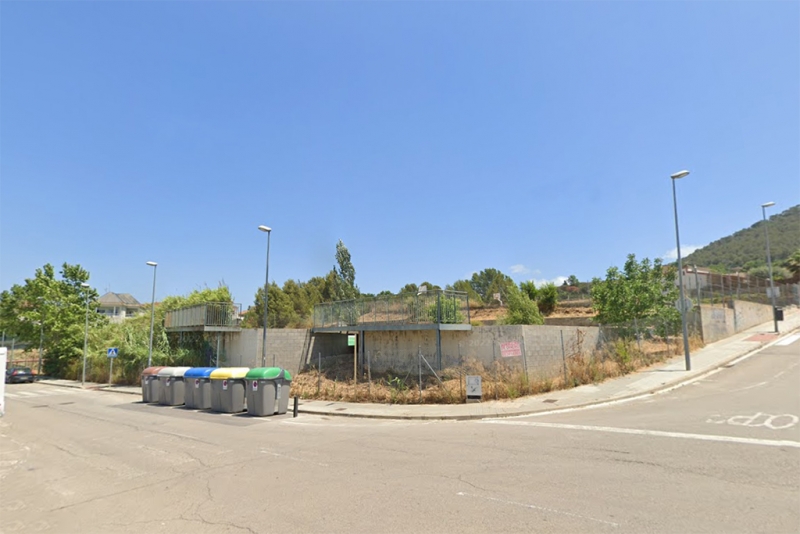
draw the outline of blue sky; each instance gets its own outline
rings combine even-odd
[[[5,2],[0,3],[0,290],[22,282],[44,264],[81,263],[99,291],[125,292],[148,302],[153,278],[147,260],[159,261],[156,299],[226,282],[245,308],[264,279],[266,237],[256,226],[272,226],[270,280],[306,280],[331,270],[338,238],[350,249],[362,292],[397,291],[406,283],[428,281],[442,286],[491,266],[518,280],[552,280],[573,274],[585,281],[623,263],[628,253],[656,259],[675,249],[670,174],[686,168],[693,174],[677,183],[681,239],[685,247],[703,245],[759,221],[762,202],[775,201],[774,214],[800,202],[800,8],[799,2],[537,2]]]

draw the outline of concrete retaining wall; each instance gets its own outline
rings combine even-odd
[[[293,373],[297,373],[305,366],[307,355],[315,355],[320,352],[324,355],[337,354],[347,351],[347,335],[333,334],[311,337],[309,329],[269,329],[267,333],[267,347],[266,366],[273,366],[273,357],[276,366],[286,369]],[[232,336],[231,342],[227,346],[225,366],[261,367],[263,329],[244,329],[237,335]]]
[[[772,306],[744,301],[734,300],[732,306],[722,305],[700,305],[700,317],[703,339],[705,343],[711,343],[731,336],[737,333],[772,320]]]
[[[436,331],[394,331],[366,333],[364,350],[369,352],[370,365],[374,373],[390,371],[397,374],[408,374],[417,373],[419,364],[418,355],[419,351],[434,369],[457,367],[467,362],[473,362],[488,368],[498,361],[505,368],[517,370],[527,370],[529,375],[549,376],[562,372],[564,358],[579,353],[588,353],[599,345],[599,327],[489,325],[473,327],[472,331],[445,331],[441,332],[442,362],[437,362]],[[500,344],[515,341],[519,343],[523,356],[502,357]],[[564,342],[562,351],[562,332]]]

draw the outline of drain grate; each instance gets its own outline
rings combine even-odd
[[[558,402],[558,399],[546,399],[542,401],[545,403],[554,403]]]

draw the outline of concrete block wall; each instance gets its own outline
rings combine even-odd
[[[770,322],[773,318],[771,305],[735,300],[731,307],[724,305],[700,305],[700,319],[704,343],[711,343],[725,338],[763,323]]]
[[[771,305],[766,305],[744,301],[734,300],[733,307],[735,326],[735,331],[739,332],[760,324],[773,320],[772,309]]]
[[[495,325],[491,326],[474,327],[471,331],[443,331],[441,335],[442,351],[441,368],[455,367],[473,359],[488,368],[498,361],[505,369],[515,370],[527,369],[529,376],[549,376],[563,372],[562,331],[566,357],[579,353],[588,354],[599,345],[599,327],[543,326]],[[436,353],[436,331],[390,331],[386,332],[366,332],[365,350],[369,351],[372,370],[376,372],[416,373],[419,369],[417,355],[420,350],[430,364],[437,370]],[[500,343],[519,341],[524,357],[505,357],[501,356]]]
[[[701,305],[701,323],[703,342],[709,343],[723,339],[736,333],[734,321],[734,311],[726,306],[722,305]]]
[[[272,366],[274,356],[276,366],[286,369],[295,374],[302,370],[307,364],[316,365],[316,355],[321,352],[323,356],[339,354],[348,352],[346,334],[322,334],[311,337],[309,329],[268,329],[267,334],[267,345],[266,366]],[[230,344],[226,346],[226,360],[224,365],[234,367],[261,367],[262,351],[263,329],[258,329],[244,329],[239,333],[232,336]]]

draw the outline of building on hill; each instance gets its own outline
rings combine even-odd
[[[139,313],[143,310],[144,306],[130,294],[107,292],[98,299],[97,313],[108,317],[111,322],[116,323],[124,321],[126,319]]]

